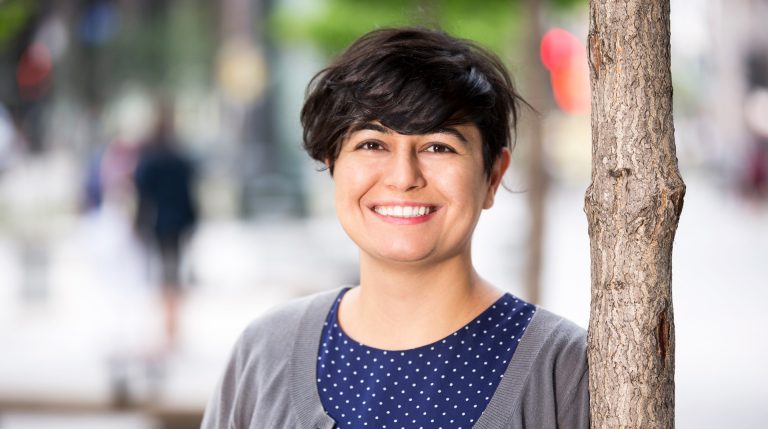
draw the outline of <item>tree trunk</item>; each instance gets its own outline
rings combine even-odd
[[[674,329],[671,290],[671,260],[673,241],[683,203],[685,186],[678,172],[674,141],[670,63],[670,41],[669,0],[591,0],[588,44],[592,93],[592,182],[586,192],[585,209],[589,224],[592,289],[588,344],[590,405],[593,428],[672,428],[674,424]]]
[[[525,277],[526,300],[539,304],[541,293],[541,275],[544,243],[546,198],[548,189],[548,180],[544,160],[544,134],[542,118],[550,108],[547,102],[549,95],[547,88],[547,72],[542,65],[539,54],[539,45],[543,35],[541,20],[543,4],[542,0],[526,0],[525,4],[528,26],[527,30],[526,51],[528,63],[525,73],[525,87],[530,95],[526,98],[542,113],[526,111],[525,126],[529,148],[527,164],[527,174],[528,178],[527,197],[529,212],[529,220]]]

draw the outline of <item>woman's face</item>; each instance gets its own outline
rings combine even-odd
[[[494,195],[510,157],[506,148],[494,164],[490,178],[486,177],[483,167],[481,136],[477,127],[471,124],[449,127],[434,133],[422,135],[402,135],[377,123],[369,123],[360,130],[354,132],[344,141],[334,166],[335,200],[338,217],[346,232],[365,254],[376,259],[392,262],[438,262],[462,254],[469,255],[471,237],[482,209],[491,207]]]

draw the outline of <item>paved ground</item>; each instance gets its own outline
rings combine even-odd
[[[147,278],[146,263],[117,212],[80,219],[47,246],[31,242],[21,247],[16,240],[0,237],[0,402],[23,404],[42,400],[50,404],[78,404],[89,410],[108,406],[118,385],[125,398],[150,401],[157,407],[191,412],[200,411],[216,382],[234,338],[249,320],[271,306],[298,295],[355,281],[356,251],[332,218],[300,222],[284,220],[255,223],[211,221],[201,227],[191,252],[192,281],[182,313],[182,338],[179,349],[162,367],[144,365],[158,342],[158,304]],[[764,401],[768,394],[768,371],[762,362],[768,353],[766,303],[768,299],[768,206],[745,202],[700,179],[688,178],[688,192],[674,252],[675,309],[677,337],[677,428],[764,428],[768,419]],[[582,210],[583,186],[556,188],[550,198],[543,305],[586,326],[589,306],[589,270],[586,220]],[[504,193],[493,210],[485,214],[476,233],[475,255],[479,272],[494,283],[522,295],[516,281],[521,274],[525,227],[524,194]],[[156,427],[156,421],[142,414],[75,414],[15,412],[0,416],[1,429],[106,427],[140,429]]]

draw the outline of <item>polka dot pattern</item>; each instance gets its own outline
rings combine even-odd
[[[337,323],[338,304],[348,288],[341,292],[328,315],[323,331],[317,362],[317,388],[326,413],[336,421],[338,429],[367,428],[470,428],[483,412],[491,399],[523,334],[535,311],[534,306],[507,293],[471,322],[447,337],[429,345],[402,351],[391,351],[373,348],[357,342],[346,335]]]

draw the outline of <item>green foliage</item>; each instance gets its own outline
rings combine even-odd
[[[410,25],[444,29],[454,35],[474,40],[492,49],[504,57],[518,50],[526,28],[523,16],[524,0],[485,0],[481,2],[468,0],[325,0],[315,9],[299,13],[295,10],[284,8],[276,10],[270,20],[271,32],[282,43],[313,43],[322,52],[329,56],[333,56],[361,35],[375,28]],[[542,0],[542,6],[566,9],[588,2],[587,0]]]
[[[33,16],[37,9],[36,2],[28,0],[8,0],[4,1],[0,1],[0,48],[4,48],[17,34],[23,30],[27,24],[29,19]]]
[[[566,9],[571,8],[575,6],[582,5],[587,5],[589,0],[549,0],[549,2],[553,8],[560,9]]]
[[[480,5],[463,0],[422,1],[412,0],[327,0],[321,8],[308,14],[298,15],[292,10],[278,9],[271,18],[271,29],[280,41],[287,43],[308,42],[314,43],[321,51],[330,56],[336,54],[361,35],[373,29],[394,26],[420,26],[441,28],[457,36],[472,39],[500,53],[507,51],[509,45],[515,42],[515,30],[520,24],[519,2],[504,0],[486,0]]]
[[[189,81],[203,82],[211,79],[213,59],[216,40],[214,14],[212,10],[214,6],[211,2],[185,2],[177,2],[174,6],[174,11],[169,18],[167,40],[167,60],[170,66],[166,78],[172,82]]]

